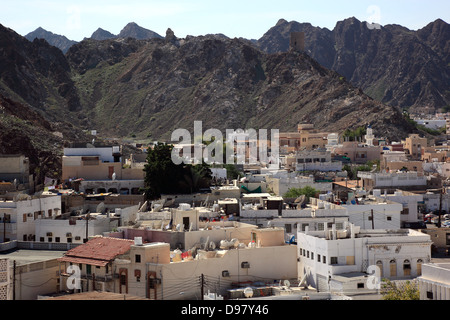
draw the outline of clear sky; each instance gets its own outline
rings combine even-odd
[[[80,41],[85,37],[89,37],[99,27],[117,35],[127,23],[132,22],[165,36],[166,28],[171,28],[177,37],[204,35],[210,33],[222,33],[229,37],[242,37],[250,39],[258,39],[282,17],[288,21],[309,22],[314,26],[333,29],[337,21],[351,17],[355,17],[361,21],[374,22],[382,25],[391,24],[400,24],[414,31],[439,18],[450,23],[450,0],[343,0],[339,1],[323,0],[306,1],[302,0],[232,0],[224,1],[202,0],[187,1],[179,0],[69,0],[0,0],[0,24],[10,28],[23,36],[39,27],[57,34],[64,35],[72,40]]]

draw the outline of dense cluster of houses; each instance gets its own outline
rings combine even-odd
[[[90,294],[118,294],[144,299],[167,300],[202,299],[381,299],[385,279],[402,283],[409,281],[418,286],[421,299],[450,300],[450,261],[448,257],[450,245],[449,212],[450,198],[447,191],[447,180],[450,176],[449,150],[445,144],[430,146],[426,138],[413,134],[400,142],[391,142],[375,136],[370,125],[366,129],[366,135],[352,142],[336,133],[317,132],[311,124],[300,124],[297,131],[279,133],[279,165],[275,167],[264,163],[249,163],[238,166],[244,176],[228,181],[225,168],[214,168],[213,174],[224,182],[194,194],[166,194],[156,201],[148,201],[143,194],[145,153],[132,155],[125,159],[121,145],[74,144],[64,150],[61,181],[46,179],[44,185],[36,185],[27,158],[22,155],[0,155],[0,299],[61,299],[69,294],[75,297]],[[288,190],[308,186],[316,190],[315,196],[286,197]]]

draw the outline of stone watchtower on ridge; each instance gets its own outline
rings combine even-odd
[[[304,51],[305,37],[305,33],[303,32],[291,32],[290,35],[290,44],[289,48],[290,50],[299,51]]]

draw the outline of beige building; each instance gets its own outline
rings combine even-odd
[[[64,154],[62,158],[62,181],[68,181],[71,179],[80,178],[87,180],[140,180],[144,179],[144,172],[141,166],[135,165],[124,168],[122,160],[122,155],[121,146],[84,147],[81,146],[77,147],[64,149]]]
[[[351,162],[356,163],[365,163],[371,161],[381,160],[382,150],[382,146],[371,146],[354,141],[347,141],[342,143],[342,146],[335,147],[334,153],[337,155],[344,155],[350,158]]]
[[[71,265],[75,265],[79,270],[79,287],[73,292],[82,292],[96,290],[126,294],[158,300],[200,299],[202,290],[201,279],[207,277],[209,283],[215,282],[215,292],[224,295],[233,283],[243,283],[265,279],[271,282],[282,279],[296,279],[297,271],[296,246],[284,244],[284,230],[276,228],[259,229],[254,228],[231,232],[233,236],[249,239],[242,242],[236,238],[221,240],[218,244],[212,245],[208,236],[198,238],[196,250],[170,250],[170,243],[158,242],[144,242],[140,236],[131,240],[107,237],[94,237],[86,243],[68,251],[60,260],[61,290],[70,289],[70,272],[65,271]],[[248,230],[246,235],[239,235],[243,230]]]
[[[0,259],[0,275],[3,277],[0,280],[0,300],[4,299],[11,300],[36,300],[42,295],[53,294],[58,291],[58,264],[57,259],[63,255],[63,251],[33,250],[20,249],[12,252],[2,252],[2,259]]]
[[[430,236],[433,243],[432,247],[434,251],[439,252],[446,253],[450,253],[450,228],[428,228],[426,229],[421,229],[421,233],[422,232],[429,235]],[[442,221],[444,220],[442,217]]]
[[[450,263],[427,263],[422,266],[422,275],[418,278],[420,295],[420,300],[450,300]]]
[[[28,190],[33,191],[34,186],[34,182],[33,175],[29,171],[29,159],[23,155],[18,155],[14,154],[4,155],[0,155],[0,194],[7,192],[21,191]]]
[[[408,152],[412,159],[421,159],[424,151],[427,146],[427,139],[421,137],[417,134],[411,134],[403,141],[402,141],[404,148]]]

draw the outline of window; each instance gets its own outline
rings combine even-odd
[[[410,261],[408,260],[404,260],[403,266],[404,276],[410,276],[411,274],[411,268]]]
[[[427,299],[433,299],[433,292],[431,291],[427,291],[426,295]]]
[[[136,279],[137,280],[135,281],[140,282],[141,274],[141,270],[137,269],[136,268],[134,272]]]
[[[397,272],[396,268],[397,268],[396,262],[395,260],[391,260],[390,263],[390,275],[391,277],[395,277],[397,276]]]
[[[307,252],[307,258],[309,258],[310,254],[309,249]]]
[[[338,264],[338,258],[336,257],[331,257],[330,260],[330,264],[334,265],[337,264]]]
[[[40,242],[44,242],[45,241],[44,237],[40,237]]]
[[[48,237],[48,242],[52,242],[53,241],[52,237]]]
[[[336,223],[336,229],[343,229],[343,224],[341,221],[340,223]]]
[[[357,288],[360,289],[364,289],[364,283],[357,283]]]
[[[55,237],[55,242],[59,243],[60,241],[60,237]]]
[[[321,256],[319,253],[317,256],[317,261],[320,262],[321,260]]]
[[[322,262],[325,264],[326,264],[326,256],[323,256]]]
[[[314,260],[314,254],[315,253],[311,252],[311,260]]]
[[[318,227],[317,225],[318,231],[323,231],[324,229],[324,223],[318,223]]]
[[[126,285],[127,283],[126,274],[120,274],[120,285]]]
[[[450,245],[450,233],[446,233],[446,245]]]
[[[140,254],[136,254],[135,257],[135,261],[136,263],[140,263],[141,261],[141,255]]]
[[[310,225],[308,224],[302,224],[302,231],[306,231],[306,227]]]
[[[285,227],[286,233],[291,233],[292,231],[292,225],[290,224],[285,224]]]
[[[27,214],[23,214],[23,222],[26,222],[27,220]]]
[[[386,220],[387,218],[387,221],[391,221],[392,219],[392,217],[391,216],[387,216]]]
[[[380,260],[379,259],[376,263],[377,267],[378,267],[380,272],[380,276],[383,276],[383,262]]]

